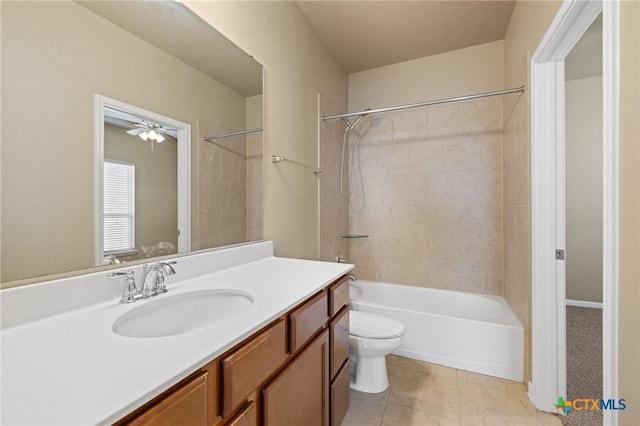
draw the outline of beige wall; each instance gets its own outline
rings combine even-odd
[[[362,170],[363,183],[354,172],[354,192],[350,208],[350,234],[368,234],[369,238],[349,240],[350,261],[356,264],[358,278],[420,286],[494,294],[503,294],[502,241],[502,103],[499,97],[482,100],[443,105],[364,117],[350,135],[350,146],[354,148],[356,170]],[[382,107],[503,89],[503,43],[499,41],[361,72],[349,75],[349,110]]]
[[[619,397],[628,400],[627,409],[619,413],[620,425],[635,425],[640,417],[640,370],[637,365],[640,354],[640,242],[640,106],[640,86],[638,78],[640,74],[640,3],[633,1],[621,1],[620,6],[620,153],[620,207],[619,249],[620,257],[618,310],[619,318],[619,378]],[[528,58],[534,51],[559,8],[560,2],[517,1],[505,38],[505,81],[507,86],[527,82],[529,78]],[[524,100],[514,105],[505,100],[505,181],[526,181],[519,193],[524,194],[523,199],[527,203],[526,212],[530,212],[530,169],[529,93],[525,93]],[[531,378],[531,311],[530,250],[523,256],[512,258],[508,256],[507,245],[518,239],[507,232],[508,210],[513,209],[508,203],[506,187],[505,189],[505,295],[526,328],[526,368],[525,381]],[[530,247],[530,217],[528,213],[516,219],[516,229],[523,229],[527,243],[522,247]],[[525,141],[524,152],[507,152],[510,136]],[[511,169],[512,176],[508,175],[506,166],[509,161],[516,162],[520,167]],[[510,267],[515,275],[511,280],[507,272]]]
[[[169,242],[177,248],[177,143],[174,139],[168,137],[161,143],[154,143],[154,146],[136,136],[128,135],[126,129],[104,124],[104,154],[105,160],[111,160],[122,161],[135,164],[135,246],[139,253],[133,256],[126,256],[127,260],[131,260],[146,257],[141,246],[148,246],[163,242]],[[170,254],[173,252],[163,252],[163,254]]]
[[[565,87],[565,130],[566,228],[566,299],[595,302],[602,302],[603,251],[602,240],[602,133],[602,77],[589,78],[567,81]]]
[[[504,290],[505,297],[525,328],[525,383],[531,379],[531,223],[530,162],[531,158],[530,115],[530,92],[528,89],[521,97],[504,97],[503,119],[504,123],[504,269],[505,273]],[[561,3],[557,1],[520,1],[516,2],[504,41],[504,75],[506,88],[524,85],[529,87],[530,56],[535,50],[558,10]]]
[[[318,255],[318,228],[319,218],[317,177],[308,169],[287,161],[274,164],[269,160],[271,155],[282,155],[299,163],[315,167],[318,163],[318,127],[317,92],[323,93],[336,108],[342,111],[346,111],[347,78],[296,4],[292,2],[185,2],[189,7],[258,61],[265,67],[264,114],[264,238],[274,241],[275,255],[315,259]]]
[[[504,51],[503,40],[426,57],[355,73],[349,75],[349,111],[359,111],[368,108],[379,108],[425,101],[503,89],[504,81],[503,55]]]
[[[245,98],[232,90],[72,2],[2,2],[2,182],[2,274],[4,281],[90,267],[94,264],[93,131],[93,94],[98,93],[191,124],[193,137],[192,202],[198,206],[196,122],[199,116],[240,130],[245,124]],[[193,209],[195,232],[197,236],[197,209]]]
[[[640,369],[637,364],[640,356],[640,165],[640,79],[640,3],[633,1],[622,1],[620,7],[620,130],[619,136],[620,152],[620,165],[619,194],[620,198],[619,249],[620,256],[618,309],[619,317],[619,398],[626,398],[628,405],[625,411],[620,412],[619,423],[626,426],[636,425],[640,416]]]

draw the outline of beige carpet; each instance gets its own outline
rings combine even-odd
[[[599,399],[603,398],[602,391],[602,309],[567,306],[566,312],[567,332],[567,391],[566,400],[571,400],[584,398]],[[602,426],[602,410],[582,411],[570,410],[568,415],[562,417],[563,426]]]

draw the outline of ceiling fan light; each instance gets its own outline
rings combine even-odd
[[[157,133],[157,142],[159,143],[164,141],[165,139],[166,138],[159,133]]]
[[[150,136],[149,132],[147,131],[145,131],[141,133],[140,132],[139,137],[145,141],[147,141]]]
[[[157,140],[158,138],[158,133],[156,131],[152,130],[151,129],[148,133],[148,137],[152,140]]]

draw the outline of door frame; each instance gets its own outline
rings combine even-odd
[[[559,396],[566,396],[566,331],[564,267],[555,257],[556,248],[564,250],[564,220],[558,222],[558,214],[564,214],[564,59],[600,12],[603,14],[603,398],[617,398],[617,357],[618,231],[618,80],[619,6],[616,1],[593,1],[565,0],[531,59],[531,85],[532,255],[532,377],[529,385],[529,394],[535,406],[541,410],[555,412],[555,404]],[[604,425],[617,425],[616,410],[604,410]]]

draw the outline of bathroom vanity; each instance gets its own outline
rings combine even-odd
[[[2,424],[45,424],[264,425],[339,425],[349,406],[349,281],[344,275],[351,269],[350,265],[273,257],[271,243],[265,242],[177,258],[176,275],[167,280],[168,294],[129,304],[119,303],[118,288],[101,273],[2,291],[3,315],[2,346]],[[152,337],[122,336],[114,324],[136,311],[167,296],[182,300],[192,294],[212,291],[237,292],[251,297],[251,305],[232,318]],[[52,286],[76,301],[60,299],[62,307],[51,306]],[[98,302],[87,287],[110,299]],[[82,297],[94,298],[83,307]],[[194,308],[181,315],[197,315]]]

